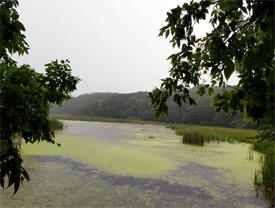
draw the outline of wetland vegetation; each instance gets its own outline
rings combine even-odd
[[[203,140],[203,142],[208,142],[212,140],[218,141],[235,142],[244,142],[251,143],[256,135],[257,135],[257,130],[247,129],[228,128],[220,127],[200,126],[196,125],[170,124],[169,127],[175,130],[177,135],[181,135],[185,141],[185,137],[190,138],[189,140],[191,140],[195,145],[196,143],[197,139],[199,144],[201,144],[200,140]],[[187,140],[186,143],[188,143]]]
[[[181,144],[181,137],[176,135],[174,131],[162,125],[74,121],[63,120],[64,129],[56,133],[56,142],[61,143],[61,147],[45,143],[29,144],[22,144],[22,151],[25,166],[29,171],[33,180],[23,186],[21,190],[13,198],[8,190],[0,194],[2,204],[8,207],[17,207],[19,202],[24,207],[35,206],[57,206],[70,207],[74,206],[105,207],[195,207],[266,207],[266,202],[261,196],[257,198],[253,186],[254,171],[258,168],[257,159],[261,156],[253,151],[253,160],[248,160],[248,154],[250,150],[250,144],[232,144],[224,142],[209,142],[202,147],[186,144]],[[149,140],[148,137],[155,137]]]
[[[176,134],[182,136],[182,143],[193,144],[197,145],[202,146],[207,142],[214,141],[224,141],[232,143],[239,142],[251,143],[251,149],[260,153],[264,155],[259,158],[260,168],[255,171],[254,184],[257,191],[263,193],[268,200],[272,203],[274,203],[275,193],[275,156],[274,152],[275,150],[274,133],[271,131],[263,131],[262,130],[260,134],[259,131],[247,129],[237,129],[217,127],[209,127],[190,125],[170,125],[171,128],[176,130]],[[249,159],[253,159],[253,156],[249,155]]]
[[[45,73],[37,72],[28,64],[21,65],[14,60],[14,54],[28,54],[29,46],[24,35],[25,29],[19,18],[17,10],[19,0],[9,0],[0,2],[1,43],[0,48],[1,101],[0,184],[2,188],[13,186],[13,195],[21,188],[21,192],[14,197],[9,189],[0,195],[1,206],[8,207],[83,207],[87,206],[98,207],[254,207],[275,206],[275,172],[274,123],[275,109],[274,14],[274,1],[220,1],[204,0],[185,3],[167,12],[166,25],[160,29],[159,36],[165,36],[178,51],[168,57],[171,66],[168,77],[161,80],[161,84],[150,92],[141,92],[125,94],[115,93],[97,93],[87,94],[72,98],[71,93],[75,90],[80,78],[73,76],[69,60],[52,61],[45,65]],[[204,22],[209,14],[211,29],[206,34],[197,35],[195,25]],[[50,105],[53,113],[65,114],[62,119],[88,120],[95,122],[63,121],[64,125],[56,120],[49,120]],[[253,130],[210,127],[206,125],[215,126],[260,129],[260,134]],[[166,128],[156,121],[155,115],[162,122],[179,123]],[[238,78],[236,85],[230,86],[230,78]],[[25,180],[30,181],[29,172],[33,180],[24,187],[21,186]],[[126,56],[121,63],[126,66],[127,60],[134,60]],[[58,146],[51,146],[40,141],[45,141]],[[107,83],[105,74],[102,82]],[[117,48],[109,44],[108,48]],[[145,21],[150,17],[143,16]],[[64,102],[63,106],[57,109]]]
[[[50,119],[49,121],[49,125],[52,130],[62,130],[64,126],[63,127],[63,123],[56,119]]]
[[[85,116],[65,115],[51,115],[52,118],[57,118],[90,121],[94,121],[117,122],[122,123],[145,124],[151,124],[164,125],[169,128],[173,129],[177,135],[181,136],[181,142],[184,143],[203,146],[212,141],[220,142],[239,143],[246,143],[251,144],[250,149],[247,154],[248,159],[253,159],[253,154],[251,154],[252,151],[256,151],[263,154],[258,161],[260,165],[254,172],[254,178],[250,182],[254,181],[254,185],[256,190],[259,194],[263,193],[268,200],[274,200],[274,169],[275,165],[274,158],[274,141],[270,140],[263,140],[260,138],[258,138],[258,131],[253,129],[242,129],[221,127],[209,126],[194,125],[186,124],[169,124],[161,122],[151,121],[145,121],[134,119],[105,118]],[[149,134],[144,137],[151,139],[157,138],[153,135]]]

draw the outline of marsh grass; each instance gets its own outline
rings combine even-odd
[[[147,138],[150,139],[154,139],[157,138],[153,135],[148,135]]]
[[[186,131],[183,136],[182,139],[182,143],[193,144],[201,146],[204,146],[204,144],[207,139],[208,142],[208,138],[205,135],[200,133],[201,132],[196,132]]]
[[[177,135],[182,135],[182,143],[192,144],[202,146],[207,142],[214,140],[217,141],[223,141],[231,143],[240,142],[249,143],[251,144],[251,148],[248,154],[248,160],[254,160],[253,151],[259,152],[263,154],[259,162],[261,167],[255,171],[254,180],[254,186],[256,190],[258,196],[258,193],[262,193],[266,199],[270,200],[271,207],[275,207],[275,150],[274,135],[270,134],[269,139],[262,139],[264,134],[264,132],[260,133],[255,130],[245,129],[237,129],[217,127],[213,127],[190,125],[170,125],[169,127],[175,130]]]
[[[254,161],[253,147],[250,147],[248,155],[248,160],[252,161],[253,159]]]
[[[136,119],[125,119],[115,118],[101,117],[85,116],[75,115],[57,114],[50,114],[50,119],[70,120],[79,121],[88,121],[103,122],[107,122],[124,123],[143,124],[151,124],[160,125],[164,125],[164,123],[162,122],[152,121],[148,121]]]
[[[53,130],[62,130],[63,128],[63,123],[55,119],[50,119],[49,122],[50,128]]]
[[[225,141],[231,143],[240,142],[244,142],[251,143],[254,136],[256,136],[257,132],[258,131],[247,129],[235,129],[231,128],[215,127],[204,126],[190,125],[180,125],[174,124],[176,125],[171,125],[169,126],[170,128],[175,130],[177,135],[179,135],[183,136],[182,142],[184,143],[195,144],[202,146],[205,142],[214,141],[212,140],[219,141]]]
[[[254,186],[258,195],[259,191],[261,194],[262,192],[266,199],[270,200],[270,205],[271,207],[275,207],[275,145],[274,141],[263,140],[261,141],[255,141],[253,144],[253,148],[258,151],[262,153],[263,153],[263,155],[260,160],[260,167],[259,169],[255,171]]]

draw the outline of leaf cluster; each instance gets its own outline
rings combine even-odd
[[[13,185],[15,194],[23,181],[30,179],[27,172],[22,165],[23,161],[15,141],[18,140],[21,142],[21,138],[27,143],[33,143],[42,141],[46,141],[54,144],[54,132],[51,128],[48,118],[50,104],[54,103],[59,105],[64,101],[70,99],[70,93],[75,90],[79,79],[71,74],[71,68],[68,60],[53,61],[45,65],[45,74],[35,72],[27,63],[19,67],[16,62],[12,60],[10,56],[15,53],[22,55],[28,52],[28,46],[23,33],[25,29],[24,25],[19,21],[19,15],[16,10],[18,4],[18,0],[0,0],[0,114],[0,134],[1,138],[0,143],[0,184],[4,189],[5,185],[5,178],[7,177],[9,187]]]
[[[156,115],[167,114],[168,110],[166,103],[168,97],[173,96],[175,101],[178,105],[182,105],[182,103],[195,104],[189,94],[188,89],[193,86],[199,86],[198,93],[200,95],[213,93],[213,86],[217,85],[225,88],[229,79],[233,73],[237,74],[239,78],[239,82],[237,86],[232,87],[232,90],[219,93],[214,99],[213,103],[216,107],[217,112],[221,110],[228,112],[242,112],[248,120],[254,121],[258,121],[268,116],[274,116],[274,85],[275,75],[274,68],[275,64],[274,53],[274,1],[251,1],[237,0],[233,1],[223,0],[218,1],[210,0],[202,0],[198,2],[192,1],[176,7],[167,13],[166,25],[160,29],[160,36],[170,37],[170,41],[173,47],[177,47],[179,51],[168,57],[171,63],[170,76],[162,80],[161,87],[153,90],[149,95],[152,101],[152,105],[156,111]],[[201,38],[197,38],[194,32],[194,27],[206,21],[209,16],[209,24],[212,25],[212,31]],[[206,83],[203,79],[204,75],[208,75],[210,80]]]
[[[22,177],[28,178],[26,171],[21,166],[22,160],[18,151],[13,144],[13,138],[20,134],[26,143],[33,143],[42,141],[46,141],[54,144],[54,131],[50,128],[50,124],[48,118],[50,104],[53,103],[60,104],[64,101],[69,99],[70,97],[69,93],[75,90],[79,79],[71,75],[71,70],[67,62],[63,61],[60,64],[58,61],[54,61],[46,65],[46,75],[35,72],[29,65],[17,66],[15,62],[11,61],[7,62],[3,60],[0,64],[0,74],[1,80],[0,93],[1,129],[0,127],[1,141],[1,150],[0,154],[1,158],[1,180],[4,181],[4,177],[8,175],[9,185],[14,184],[15,193],[19,187],[18,182],[23,180]],[[4,182],[0,185],[4,187]]]
[[[19,15],[15,8],[19,5],[18,0],[0,0],[0,61],[3,57],[3,59],[8,59],[10,55],[17,52],[20,55],[24,55],[22,54],[27,53],[29,48],[27,43],[25,39],[25,35],[22,33],[26,30],[25,29],[24,25],[19,21]]]

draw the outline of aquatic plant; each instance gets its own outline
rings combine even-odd
[[[245,129],[228,128],[220,127],[200,126],[196,125],[192,125],[174,124],[175,125],[170,125],[170,128],[175,130],[177,135],[183,136],[183,140],[181,141],[184,143],[197,144],[203,143],[199,140],[203,140],[203,142],[208,142],[212,140],[219,141],[226,141],[230,143],[239,142],[245,142],[250,143],[253,141],[251,138],[255,137],[257,133],[257,130]]]
[[[118,118],[100,117],[91,116],[77,115],[59,114],[50,114],[50,119],[70,120],[79,121],[86,121],[105,122],[109,122],[120,123],[124,123],[143,124],[150,124],[163,125],[166,123],[155,121],[147,121],[133,118],[129,119]]]
[[[153,135],[148,135],[147,138],[151,139],[155,139],[155,136]]]
[[[271,203],[271,207],[275,207],[275,171],[274,148],[270,148],[264,155],[260,161],[261,165],[259,169],[255,171],[254,186],[258,194],[259,192],[263,194],[267,200],[268,199]]]
[[[275,207],[275,148],[274,135],[274,131],[262,131],[255,137],[255,141],[253,143],[253,149],[263,154],[260,161],[260,167],[259,169],[255,171],[254,186],[258,194],[259,192],[264,194],[263,195],[270,201],[270,207]]]
[[[55,119],[50,119],[49,121],[49,125],[52,130],[62,130],[64,126],[63,123]]]
[[[192,144],[202,146],[204,145],[205,141],[208,141],[207,135],[206,137],[205,135],[200,133],[201,132],[186,131],[183,136],[182,139],[182,143]]]
[[[270,200],[271,207],[275,207],[275,155],[274,132],[267,130],[259,132],[255,130],[245,129],[238,129],[215,127],[200,126],[190,125],[171,125],[171,128],[175,130],[177,135],[182,135],[182,143],[185,143],[203,146],[205,142],[208,142],[212,140],[219,141],[226,141],[230,143],[239,142],[252,143],[251,149],[248,154],[248,160],[254,160],[252,152],[253,150],[259,152],[263,154],[262,159],[258,162],[260,162],[260,168],[255,171],[254,182],[254,186],[257,192],[257,194],[262,193],[266,199]]]

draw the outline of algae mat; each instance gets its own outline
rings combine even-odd
[[[56,141],[61,143],[63,147],[60,147],[43,143],[32,145],[23,145],[23,154],[28,155],[59,155],[72,158],[76,160],[99,168],[103,170],[119,174],[123,174],[125,175],[129,174],[134,175],[151,175],[162,174],[167,170],[172,169],[173,163],[164,157],[148,152],[143,148],[136,148],[133,146],[121,145],[110,144],[106,142],[100,142],[87,139],[80,137],[61,134],[58,134],[56,140]]]
[[[252,161],[248,161],[249,146],[243,144],[211,143],[203,147],[196,147],[189,145],[183,145],[179,143],[180,139],[173,131],[162,126],[154,125],[119,124],[115,123],[93,122],[63,121],[67,127],[61,132],[57,133],[56,140],[61,143],[61,147],[44,143],[32,145],[23,145],[22,150],[24,157],[24,164],[31,176],[31,182],[25,183],[21,190],[15,196],[11,196],[12,190],[8,189],[0,195],[1,207],[144,207],[265,207],[265,201],[254,193],[252,184],[254,171],[257,166],[257,153]]]

